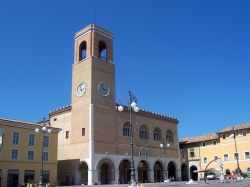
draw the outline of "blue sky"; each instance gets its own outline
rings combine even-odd
[[[97,0],[78,0],[70,1],[62,0],[46,1],[11,0],[0,2],[0,66],[1,70],[0,79],[1,86],[0,93],[0,116],[15,119],[34,122],[39,121],[51,110],[71,103],[71,69],[73,62],[74,33],[93,22],[93,10],[96,9],[96,23],[114,33],[114,62],[116,66],[116,98],[126,95],[129,88],[135,92],[141,108],[169,115],[180,119],[179,132],[180,138],[194,136],[217,131],[228,125],[250,122],[249,112],[250,100],[250,2],[246,0],[238,1],[222,0],[198,1],[190,0],[162,1],[131,0],[121,1],[109,0],[105,1]]]

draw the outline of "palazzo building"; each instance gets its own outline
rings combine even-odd
[[[35,133],[35,129],[43,127],[43,124],[37,124],[14,120],[4,118],[0,118],[0,187],[8,187],[19,186],[22,184],[27,185],[25,184],[29,183],[34,185],[39,183],[40,176],[41,172],[41,165],[42,149],[43,151],[43,183],[57,184],[57,150],[58,132],[61,130],[56,128],[51,128],[51,133]],[[43,144],[43,150],[42,147],[42,142]]]
[[[239,168],[243,174],[249,172],[250,172],[250,123],[229,126],[216,133],[213,133],[191,138],[185,138],[181,140],[180,144],[182,167],[183,168],[182,173],[189,173],[189,177],[195,180],[199,179],[204,178],[204,172],[198,172],[200,171],[204,171],[206,167],[211,170],[216,170],[225,174],[229,174],[236,171],[239,164]],[[188,168],[184,166],[188,166]]]
[[[110,32],[96,25],[91,24],[75,34],[74,61],[72,68],[72,88],[71,105],[54,110],[49,113],[50,122],[52,126],[63,130],[59,132],[58,139],[58,180],[59,184],[91,184],[94,182],[101,184],[129,183],[130,178],[130,160],[131,162],[130,142],[131,134],[133,134],[134,140],[134,156],[136,175],[137,182],[155,182],[163,181],[163,171],[166,170],[168,176],[177,180],[181,177],[180,168],[179,148],[178,137],[178,120],[168,116],[144,110],[132,114],[133,132],[131,133],[129,111],[118,112],[116,101],[115,78],[115,65],[113,61],[113,34]],[[161,148],[160,145],[163,142],[170,147]]]

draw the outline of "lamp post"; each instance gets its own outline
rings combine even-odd
[[[235,148],[236,154],[237,155],[236,159],[237,163],[237,167],[236,171],[237,177],[239,177],[240,179],[241,175],[241,171],[239,165],[239,157],[237,149],[236,138],[236,132],[234,127],[233,125],[232,134],[233,132],[232,136],[233,134]]]
[[[165,151],[166,147],[165,146],[164,138],[162,138],[162,144],[161,142],[160,146],[163,150],[164,154],[164,163],[166,169],[167,166],[166,165],[166,158]],[[168,182],[167,174],[167,170],[165,169],[164,172],[164,182]],[[169,144],[166,145],[168,147],[171,145]]]
[[[48,129],[46,126],[45,118],[43,118],[43,126],[40,128],[37,127],[35,130],[36,134],[37,133],[41,132],[43,136],[42,137],[42,146],[41,161],[41,169],[39,183],[38,187],[44,187],[43,180],[43,163],[44,159],[43,157],[44,141],[44,134],[47,132],[49,135],[51,132],[50,124]]]
[[[137,112],[139,112],[139,107],[137,107],[137,100],[134,94],[129,89],[128,96],[128,105],[127,107],[129,112],[129,116],[130,132],[130,141],[131,155],[130,170],[131,168],[130,177],[130,183],[129,187],[136,187],[137,185],[137,183],[135,175],[134,159],[133,140],[133,132],[132,115],[132,111]],[[122,105],[118,106],[118,111],[122,112],[124,109]]]

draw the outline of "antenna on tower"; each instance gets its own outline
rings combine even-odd
[[[93,22],[95,25],[95,2],[94,4],[93,17]]]

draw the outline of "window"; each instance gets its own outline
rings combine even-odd
[[[203,161],[206,165],[208,162],[207,157],[204,157],[203,160]]]
[[[241,135],[244,136],[248,135],[247,134],[247,132],[248,131],[245,130],[241,131]]]
[[[203,141],[202,146],[205,147],[206,145],[205,141],[204,143]]]
[[[82,128],[82,136],[85,136],[85,128]]]
[[[69,137],[69,131],[66,131],[65,137],[66,136],[65,138],[68,139]]]
[[[79,61],[80,61],[86,58],[86,42],[84,41],[80,44],[79,53]]]
[[[194,149],[190,149],[190,157],[195,157]]]
[[[25,170],[24,175],[24,183],[33,183],[33,182],[35,178],[35,170]]]
[[[148,131],[146,126],[142,125],[140,128],[140,135],[139,133],[140,139],[148,139]]]
[[[49,145],[49,136],[44,136],[43,139],[43,145],[44,147],[48,147]]]
[[[11,152],[11,160],[18,160],[18,149],[12,149]]]
[[[216,143],[216,140],[213,140],[213,145],[216,145],[217,141]]]
[[[159,141],[162,139],[161,136],[161,130],[159,128],[155,128],[154,133],[154,140]]]
[[[169,142],[174,142],[173,134],[171,130],[169,128],[166,133],[166,141]]]
[[[49,175],[50,177],[49,171],[45,171],[47,170],[43,171],[43,183],[45,184],[49,183]]]
[[[222,138],[225,139],[226,137],[225,133],[224,135],[223,133]]]
[[[229,155],[228,154],[224,154],[224,161],[229,161]]]
[[[13,132],[12,137],[12,142],[13,144],[18,145],[19,143],[19,132]]]
[[[48,161],[48,152],[43,152],[43,161]]]
[[[126,122],[123,127],[123,136],[130,136],[130,124],[127,122]]]
[[[143,157],[147,157],[148,153],[148,148],[144,146],[139,146],[139,156]]]
[[[250,152],[245,152],[245,159],[250,159]]]
[[[99,58],[103,60],[107,60],[107,51],[106,46],[104,42],[100,41],[99,44]]]
[[[30,146],[34,146],[35,139],[35,135],[33,134],[29,134],[28,145]]]
[[[28,151],[28,160],[34,160],[34,151]]]
[[[238,153],[234,153],[234,160],[240,159],[239,158],[239,154]]]

